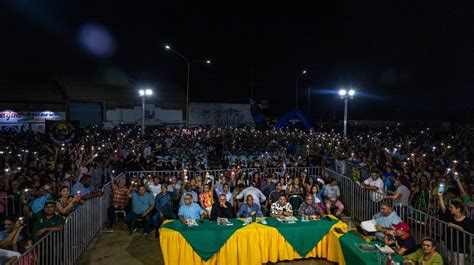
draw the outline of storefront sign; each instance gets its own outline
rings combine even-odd
[[[37,123],[44,122],[48,120],[59,121],[65,119],[65,113],[63,112],[41,111],[43,112],[17,112],[10,110],[0,111],[0,123],[6,123],[10,124],[21,123]]]

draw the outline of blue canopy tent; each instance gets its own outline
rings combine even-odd
[[[287,128],[296,129],[301,129],[307,131],[308,131],[313,128],[312,124],[310,120],[307,116],[302,113],[298,111],[293,111],[286,114],[279,119],[275,126],[275,129]]]

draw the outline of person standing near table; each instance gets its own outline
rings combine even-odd
[[[260,206],[262,204],[260,203],[264,201],[267,199],[263,193],[257,188],[256,187],[257,183],[254,181],[252,181],[252,186],[246,188],[241,191],[236,197],[237,200],[240,200],[244,198],[247,198],[248,195],[251,195],[253,198],[253,202]]]
[[[186,183],[184,186],[184,190],[181,197],[179,205],[184,205],[185,203],[185,198],[187,194],[190,194],[192,197],[192,202],[197,203],[198,201],[198,195],[193,189],[192,191],[192,187],[190,183]]]
[[[279,182],[278,181],[275,185],[275,190],[271,191],[266,202],[265,208],[268,212],[270,209],[270,207],[272,203],[278,201],[280,195],[284,195],[285,193],[282,189],[282,184]]]
[[[219,190],[215,189],[216,192],[218,196],[223,195],[221,194],[225,195],[226,199],[226,201],[230,203],[233,207],[233,195],[230,191],[230,188],[228,183],[224,183],[222,187],[222,190]]]
[[[274,218],[281,218],[291,216],[293,216],[293,212],[291,204],[287,201],[287,199],[285,195],[280,195],[279,200],[271,205],[271,211],[270,216]]]
[[[226,194],[222,194],[218,196],[218,201],[213,204],[210,217],[211,222],[212,221],[216,221],[218,217],[219,218],[229,218],[227,219],[233,218],[232,207],[232,206],[226,199]]]
[[[211,214],[211,210],[214,203],[214,197],[213,188],[213,184],[211,187],[209,184],[205,184],[203,187],[203,191],[199,196],[199,201],[201,206],[206,212],[209,217]]]
[[[378,169],[372,169],[370,174],[370,178],[366,179],[363,183],[360,184],[360,188],[370,190],[370,195],[372,202],[369,206],[369,210],[371,214],[374,214],[380,207],[380,203],[384,197],[384,184],[383,180],[379,177],[380,173]]]

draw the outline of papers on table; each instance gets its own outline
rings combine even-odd
[[[188,227],[198,226],[198,224],[196,220],[194,219],[189,219],[187,220],[188,224],[187,223]]]
[[[290,223],[295,223],[297,222],[297,218],[293,216],[290,217],[278,218],[276,218],[276,219],[281,222],[286,222],[292,224]]]
[[[396,252],[390,247],[386,245],[382,247],[378,245],[375,245],[380,251],[381,252],[385,254],[390,254],[388,253],[392,254]]]
[[[377,232],[377,230],[375,226],[376,225],[376,221],[374,219],[366,221],[362,222],[361,223],[361,228],[364,230],[368,232]]]

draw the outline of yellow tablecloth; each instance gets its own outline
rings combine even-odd
[[[160,228],[160,243],[164,259],[166,265],[190,265],[194,264],[211,265],[219,264],[228,265],[248,264],[249,265],[259,265],[263,263],[298,259],[302,258],[275,228],[255,223],[253,223],[236,231],[213,257],[206,262],[201,259],[199,255],[194,252],[192,248],[185,239],[179,232],[165,228]],[[309,252],[305,258],[324,258],[333,262],[337,262],[341,265],[345,265],[344,257],[339,242],[340,235],[332,228],[320,242]],[[343,222],[339,222],[333,227],[338,227],[347,232],[347,226]]]

